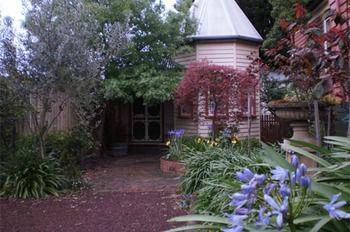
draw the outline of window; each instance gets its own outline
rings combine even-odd
[[[330,17],[328,17],[324,19],[323,22],[323,32],[325,33],[329,32],[329,31],[331,27],[331,21]]]
[[[328,17],[324,19],[323,22],[323,31],[324,33],[328,33],[331,27],[331,19],[332,18]],[[324,49],[327,50],[328,50],[328,43],[326,40],[324,43]]]
[[[192,118],[193,116],[193,108],[194,108],[193,104],[186,103],[188,104],[180,105],[178,108],[178,117],[181,118]]]
[[[214,100],[207,95],[206,98],[206,116],[209,117],[213,117],[214,115],[216,104]],[[228,116],[228,104],[223,102],[220,102],[217,106],[217,117],[224,117]]]
[[[253,118],[254,117],[256,116],[256,90],[254,89],[252,89],[248,91],[243,93],[242,91],[241,94],[241,98],[240,96],[241,104],[241,112],[242,116],[247,117],[249,116],[249,112]],[[249,110],[248,106],[249,104],[249,97],[250,99],[250,113]]]

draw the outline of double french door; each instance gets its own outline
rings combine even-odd
[[[162,142],[162,110],[161,105],[153,105],[147,106],[149,105],[144,104],[142,99],[136,99],[132,106],[132,142]]]

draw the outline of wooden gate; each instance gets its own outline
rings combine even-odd
[[[260,120],[261,118],[261,124],[260,122],[261,128],[261,140],[266,143],[271,143],[282,142],[284,138],[288,138],[291,137],[292,133],[291,129],[286,121],[280,119],[276,116],[271,114],[272,115],[261,115]]]

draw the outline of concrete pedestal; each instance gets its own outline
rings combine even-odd
[[[297,121],[299,122],[294,122],[290,123],[291,128],[292,126],[293,132],[293,136],[289,139],[292,140],[296,140],[314,144],[316,144],[316,140],[313,136],[309,134],[308,130],[308,126],[309,126],[307,122]],[[307,167],[317,167],[317,163],[314,161],[308,158],[303,156],[299,156],[300,163],[304,163]],[[282,145],[282,149],[286,151],[286,158],[289,162],[291,157],[287,150],[286,145],[290,144],[290,142],[289,141],[285,139],[283,144]],[[315,153],[315,151],[309,148],[301,146],[302,145],[295,145],[293,146],[299,147],[311,153]]]

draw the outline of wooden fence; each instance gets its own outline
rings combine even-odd
[[[261,140],[266,143],[271,143],[282,142],[284,138],[289,138],[292,134],[292,132],[286,121],[280,119],[276,116],[271,114],[272,115],[262,115],[260,116],[261,124],[260,122],[261,130]]]

